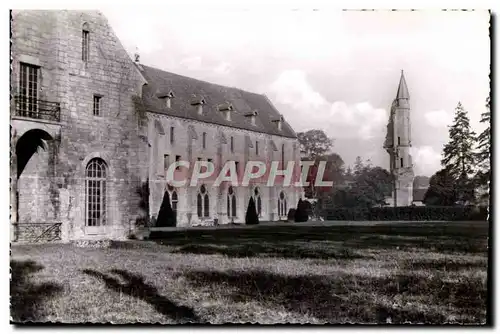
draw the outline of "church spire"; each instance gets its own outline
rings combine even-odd
[[[410,98],[404,75],[403,70],[401,70],[401,75],[396,99],[408,99]]]

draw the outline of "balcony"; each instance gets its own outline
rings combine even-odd
[[[43,120],[50,121],[60,122],[60,102],[53,102],[37,99],[31,97],[25,96],[17,96],[14,98],[15,102],[15,116],[25,117],[27,118]]]

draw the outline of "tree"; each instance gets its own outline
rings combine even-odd
[[[252,225],[259,224],[259,220],[257,212],[255,203],[253,197],[250,197],[249,204],[247,208],[247,210],[245,220],[245,224],[250,225]]]
[[[314,165],[310,166],[306,181],[310,184],[306,187],[304,187],[305,194],[307,198],[317,198],[318,194],[318,190],[321,192],[325,192],[331,191],[331,187],[324,187],[316,190],[315,183],[318,175],[317,174],[320,161],[326,161],[325,171],[322,180],[325,181],[340,181],[340,177],[342,174],[342,170],[344,163],[340,155],[333,153],[329,153],[333,145],[333,140],[327,136],[323,130],[314,129],[305,132],[301,132],[297,134],[301,150],[304,152],[305,156],[302,160],[310,161],[314,161]]]
[[[358,199],[355,193],[357,193],[351,189],[339,189],[337,190],[336,190],[331,198],[331,201],[334,207],[341,207],[350,208],[357,207],[359,204]]]
[[[316,157],[314,165],[310,167],[309,173],[307,178],[307,182],[309,182],[309,186],[306,189],[306,193],[309,194],[311,198],[316,198],[320,195],[332,192],[332,186],[315,186],[315,183],[318,178],[321,178],[321,181],[329,182],[333,182],[333,186],[342,183],[343,179],[344,172],[343,170],[344,166],[344,162],[342,158],[336,153],[332,153],[325,155]],[[326,162],[324,171],[323,175],[318,175],[319,164],[323,161]]]
[[[473,151],[473,147],[475,140],[475,134],[471,128],[469,118],[467,112],[459,101],[455,111],[454,123],[449,128],[449,133],[450,141],[444,146],[442,164],[456,181],[457,196],[459,201],[468,202],[474,199],[474,185],[471,177],[474,171],[475,155]]]
[[[477,185],[484,190],[482,196],[481,200],[487,200],[489,196],[488,189],[488,183],[490,179],[490,168],[491,140],[491,127],[490,104],[490,100],[489,96],[486,100],[486,112],[482,113],[480,123],[487,123],[487,127],[477,138],[477,148],[478,152],[476,153],[477,165],[478,169],[475,177]]]
[[[393,176],[385,169],[377,166],[373,167],[369,165],[363,167],[356,177],[353,189],[355,193],[358,203],[362,206],[371,207],[377,205],[384,205],[386,196],[391,196],[393,184]]]
[[[344,179],[346,180],[351,181],[354,179],[353,171],[351,167],[349,165],[345,171],[344,175]]]
[[[371,207],[384,204],[386,197],[391,195],[393,183],[393,178],[389,171],[377,166],[373,167],[369,165],[363,165],[358,163],[353,176],[353,183],[348,189],[337,189],[330,198],[333,205],[337,207]],[[358,162],[362,161],[359,157]]]
[[[457,200],[457,195],[455,187],[455,181],[454,177],[450,174],[449,170],[445,168],[437,172],[431,177],[428,188],[423,201],[425,205],[431,205],[450,206],[454,205]]]
[[[168,191],[165,191],[165,192],[161,206],[159,211],[158,216],[156,223],[156,226],[161,227],[172,227],[176,226],[176,215],[172,209],[170,202],[170,199]]]
[[[297,135],[301,150],[303,151],[308,159],[313,159],[319,156],[327,154],[330,150],[333,145],[333,140],[327,136],[323,130],[313,129],[305,132],[301,132],[297,133]]]
[[[362,159],[360,156],[357,156],[355,160],[353,171],[353,176],[356,177],[362,172],[364,167]]]

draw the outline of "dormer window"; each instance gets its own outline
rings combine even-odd
[[[255,110],[254,110],[250,112],[245,114],[245,117],[249,117],[252,124],[253,125],[255,126],[256,124],[256,117],[258,114],[259,113]]]
[[[162,100],[164,101],[164,106],[168,109],[172,108],[171,107],[171,102],[172,100],[175,96],[172,90],[171,90],[166,93],[161,93],[157,94],[157,97]]]
[[[207,103],[206,102],[203,96],[197,96],[193,94],[190,103],[191,105],[196,107],[197,109],[197,113],[200,115],[204,114],[203,113],[203,105]]]
[[[276,124],[278,130],[280,131],[282,130],[282,126],[284,119],[283,115],[281,115],[277,118],[272,120],[272,122]]]
[[[231,121],[231,113],[234,109],[231,103],[227,102],[218,106],[218,110],[223,113],[225,118],[227,121]]]

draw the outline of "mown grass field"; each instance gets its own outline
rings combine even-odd
[[[11,315],[15,321],[146,323],[178,323],[189,322],[222,324],[234,322],[241,323],[406,323],[485,323],[487,307],[487,264],[488,224],[484,222],[412,223],[371,226],[311,226],[291,223],[287,226],[261,226],[249,229],[242,228],[169,232],[157,240],[116,243],[110,249],[78,248],[68,244],[16,245],[12,247]]]

